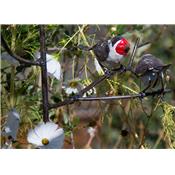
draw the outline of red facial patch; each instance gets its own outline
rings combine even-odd
[[[122,38],[115,48],[115,50],[118,54],[126,56],[124,55],[127,55],[128,51],[129,51],[130,45],[128,41],[126,39]]]

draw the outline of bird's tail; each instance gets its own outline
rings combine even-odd
[[[167,65],[163,65],[162,68],[162,69],[164,72],[168,69],[170,69],[168,68],[172,65],[170,64],[165,64]]]
[[[157,66],[155,69],[159,71],[163,71],[164,72],[168,69],[170,69],[168,68],[172,65],[171,64],[167,64],[165,65]]]
[[[168,64],[164,66],[164,68],[165,70],[169,68],[172,64]]]

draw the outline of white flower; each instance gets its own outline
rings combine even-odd
[[[78,93],[78,89],[76,88],[68,87],[69,88],[66,88],[65,92],[67,93],[65,94],[71,95],[69,94],[74,94]]]
[[[64,132],[62,128],[58,128],[58,125],[52,122],[48,122],[46,123],[41,123],[37,125],[34,129],[29,130],[29,132],[27,138],[28,142],[35,145],[39,148],[44,149],[57,149],[62,148],[64,141]]]
[[[88,91],[84,93],[83,97],[85,97],[93,95],[97,93],[96,90],[96,88],[94,87],[88,90]],[[83,89],[90,85],[92,82],[91,80],[87,79],[83,81]]]
[[[61,79],[61,66],[59,62],[55,60],[53,56],[48,54],[46,54],[47,64],[47,69],[48,75],[49,73],[52,77],[53,76],[59,80]]]
[[[3,135],[7,136],[11,136],[12,138],[12,139],[16,140],[16,138],[19,126],[20,118],[19,114],[17,113],[16,108],[15,110],[14,108],[10,110],[8,114],[7,121],[5,125],[4,130],[2,132]]]
[[[94,62],[94,63],[96,70],[99,74],[99,75],[103,74],[104,71],[103,70],[98,62],[98,61],[95,57]]]
[[[60,64],[57,60],[56,61],[52,55],[46,54],[47,67],[47,71],[49,76],[54,77],[59,80],[61,79],[62,73],[61,66]],[[36,52],[35,55],[35,56],[38,60],[40,57],[40,52]]]
[[[92,88],[88,91],[85,93],[84,93],[83,97],[86,97],[91,96],[97,93],[95,87]],[[83,87],[86,88],[86,86]],[[87,84],[87,86],[88,86],[88,85]]]
[[[64,88],[67,95],[73,95],[77,93],[81,90],[82,84],[80,83],[80,79],[72,79],[74,80],[70,80],[67,84],[67,85],[62,88]]]

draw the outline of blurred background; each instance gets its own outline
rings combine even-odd
[[[130,100],[77,102],[71,105],[55,109],[50,110],[49,115],[51,120],[63,127],[66,135],[64,144],[64,148],[81,148],[105,148],[109,149],[116,148],[175,148],[175,91],[172,92],[164,95],[163,99],[157,96],[146,98],[142,101],[138,99]],[[137,63],[143,54],[150,53],[161,59],[164,64],[172,64],[167,73],[167,88],[175,89],[175,25],[45,25],[46,35],[47,53],[53,56],[61,65],[61,74],[60,78],[49,77],[49,103],[57,103],[62,100],[73,95],[78,91],[98,78],[101,74],[95,65],[95,56],[92,52],[88,52],[78,49],[78,45],[92,46],[100,40],[110,38],[118,35],[122,35],[130,42],[131,46],[129,54],[122,64],[127,65],[132,50],[137,37],[140,37],[140,44],[149,41],[150,43],[138,49],[134,61],[133,68]],[[13,145],[14,148],[31,148],[27,142],[26,137],[28,130],[34,126],[42,120],[42,116],[41,101],[42,97],[41,90],[41,73],[39,67],[29,67],[20,64],[9,56],[1,46],[1,131],[6,122],[8,112],[15,107],[20,116],[20,124],[17,135],[17,140]],[[39,29],[38,25],[1,25],[1,33],[14,53],[28,60],[36,60],[35,56],[40,47],[39,40]],[[139,79],[129,72],[123,74],[114,76],[110,79],[103,82],[84,95],[88,96],[108,96],[133,94],[141,91]],[[1,136],[1,144],[5,143],[5,138]]]

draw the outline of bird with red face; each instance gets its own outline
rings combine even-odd
[[[130,48],[130,44],[129,43],[124,37],[120,36],[116,36],[112,38],[113,39],[99,41],[98,43],[93,46],[89,48],[83,49],[86,50],[92,50],[96,56],[99,63],[102,67],[104,69],[111,70],[119,68],[121,65],[121,61],[127,54]]]

